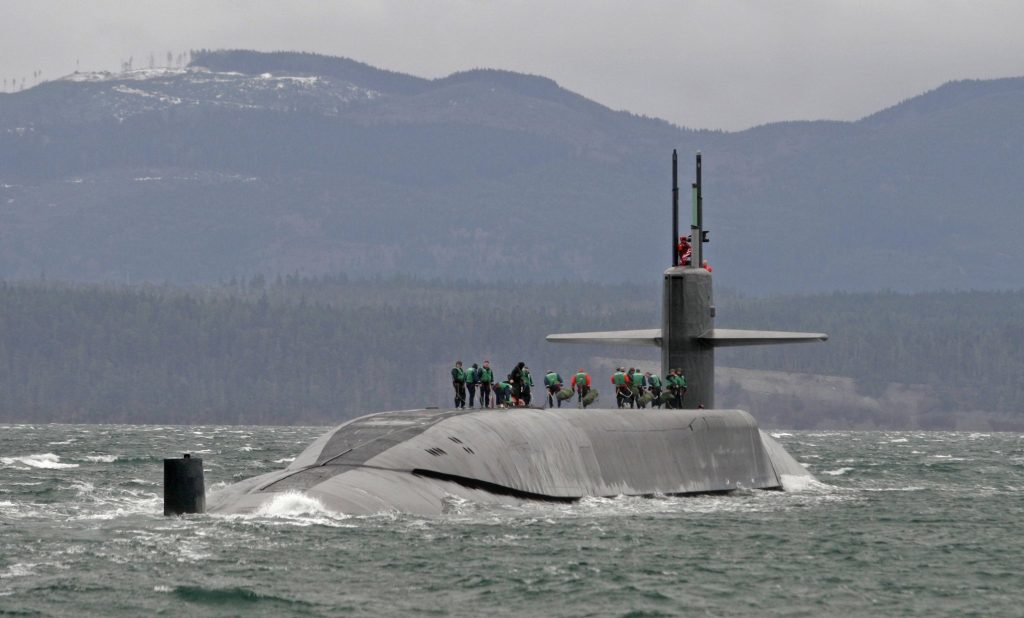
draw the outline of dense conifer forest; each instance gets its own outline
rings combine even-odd
[[[527,361],[537,379],[549,368],[568,374],[582,364],[593,372],[596,385],[604,384],[606,366],[620,356],[658,366],[656,349],[552,345],[543,336],[553,332],[656,327],[658,298],[656,285],[612,286],[572,283],[533,284],[453,283],[407,279],[355,280],[344,277],[266,279],[259,277],[206,287],[104,286],[28,282],[0,283],[0,420],[26,422],[231,423],[280,424],[336,422],[369,411],[449,404],[448,370],[455,359],[470,363],[490,359],[500,374],[519,360]],[[877,396],[891,383],[916,384],[937,397],[929,413],[938,427],[962,412],[983,410],[1009,418],[1024,417],[1024,323],[1024,292],[836,294],[762,299],[723,293],[716,298],[718,327],[821,331],[832,334],[827,344],[720,350],[718,365],[850,377],[865,396]],[[735,392],[735,386],[719,379],[719,406],[759,407],[756,394]],[[792,415],[792,424],[815,424]],[[874,418],[871,424],[885,426],[887,418]],[[816,418],[829,410],[813,410]]]

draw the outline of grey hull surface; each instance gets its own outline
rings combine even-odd
[[[729,491],[742,488],[782,489],[785,475],[810,476],[776,441],[759,430],[751,415],[739,410],[681,410],[527,409],[501,410],[417,410],[377,413],[355,419],[323,434],[286,468],[237,483],[208,496],[209,513],[251,513],[294,491],[317,499],[327,509],[353,515],[393,511],[429,515],[442,514],[448,501],[462,499],[485,504],[507,504],[527,500],[571,501],[586,497],[677,495]]]

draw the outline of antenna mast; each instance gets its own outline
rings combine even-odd
[[[691,226],[691,238],[692,256],[691,265],[695,267],[701,267],[703,260],[703,249],[704,237],[702,217],[702,156],[699,150],[696,154],[696,182],[692,185],[693,189],[693,212]]]
[[[679,266],[679,257],[677,248],[677,244],[679,235],[678,224],[679,198],[677,152],[674,148],[672,155],[672,240],[671,244],[672,258],[672,266],[675,267]]]

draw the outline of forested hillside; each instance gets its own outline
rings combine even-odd
[[[659,301],[652,285],[604,286],[572,283],[511,285],[420,281],[406,278],[360,280],[338,277],[315,279],[258,277],[211,287],[120,287],[33,283],[0,284],[0,421],[182,423],[330,423],[369,411],[449,404],[448,370],[453,361],[479,362],[488,357],[500,372],[507,372],[516,361],[525,360],[537,376],[551,368],[567,374],[582,365],[591,371],[600,390],[611,364],[628,358],[658,369],[657,352],[638,348],[559,346],[542,341],[549,332],[655,327]],[[803,390],[799,383],[770,394],[742,388],[736,372],[723,372],[718,383],[718,407],[741,406],[792,426],[956,427],[958,415],[970,413],[998,427],[1024,426],[1024,323],[1024,292],[921,294],[843,294],[763,299],[718,295],[716,326],[827,331],[832,338],[825,344],[720,350],[719,365],[853,378],[859,396],[880,398],[898,382],[903,392],[917,393],[913,411],[903,407],[842,408]]]
[[[79,73],[0,97],[0,277],[88,281],[211,282],[261,273],[315,276],[342,272],[361,277],[401,274],[448,279],[558,281],[564,278],[611,284],[637,281],[638,273],[658,273],[669,263],[669,156],[678,147],[684,193],[693,176],[692,154],[703,150],[708,252],[721,285],[762,293],[861,290],[1016,289],[1024,286],[1024,216],[1024,78],[952,83],[856,122],[787,122],[734,133],[688,129],[601,106],[542,77],[491,70],[469,71],[434,80],[399,74],[344,58],[235,50],[194,52],[192,66],[111,74]]]

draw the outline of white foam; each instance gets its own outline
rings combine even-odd
[[[318,499],[296,491],[287,491],[262,504],[254,513],[258,516],[269,517],[280,516],[322,515],[330,513]]]
[[[83,460],[96,463],[110,463],[114,462],[118,460],[118,455],[92,455],[83,457]]]
[[[927,488],[919,486],[907,486],[905,487],[886,487],[870,488],[866,487],[861,489],[860,491],[871,492],[900,492],[923,491]]]
[[[788,437],[792,437],[793,434],[789,433],[781,432],[777,432],[775,433],[771,433],[770,435],[774,438],[779,439],[777,438]]]
[[[32,569],[37,565],[33,563],[16,563],[11,565],[6,572],[0,572],[0,579],[25,576],[34,574],[33,573]]]
[[[824,471],[821,473],[833,476],[839,476],[843,475],[848,472],[853,470],[853,468],[847,467],[842,467],[834,470]]]
[[[54,469],[77,468],[79,464],[60,463],[60,457],[52,453],[46,453],[12,457],[0,457],[0,464],[7,466],[27,466],[31,468]]]
[[[289,457],[291,458],[284,458],[272,461],[274,462],[272,463],[288,463],[292,462],[297,458],[293,457]]]
[[[907,443],[909,439],[905,438],[898,438],[894,439],[888,441],[891,443]]]
[[[819,481],[808,475],[789,475],[783,474],[778,476],[782,483],[784,491],[793,493],[831,491],[833,487]]]

